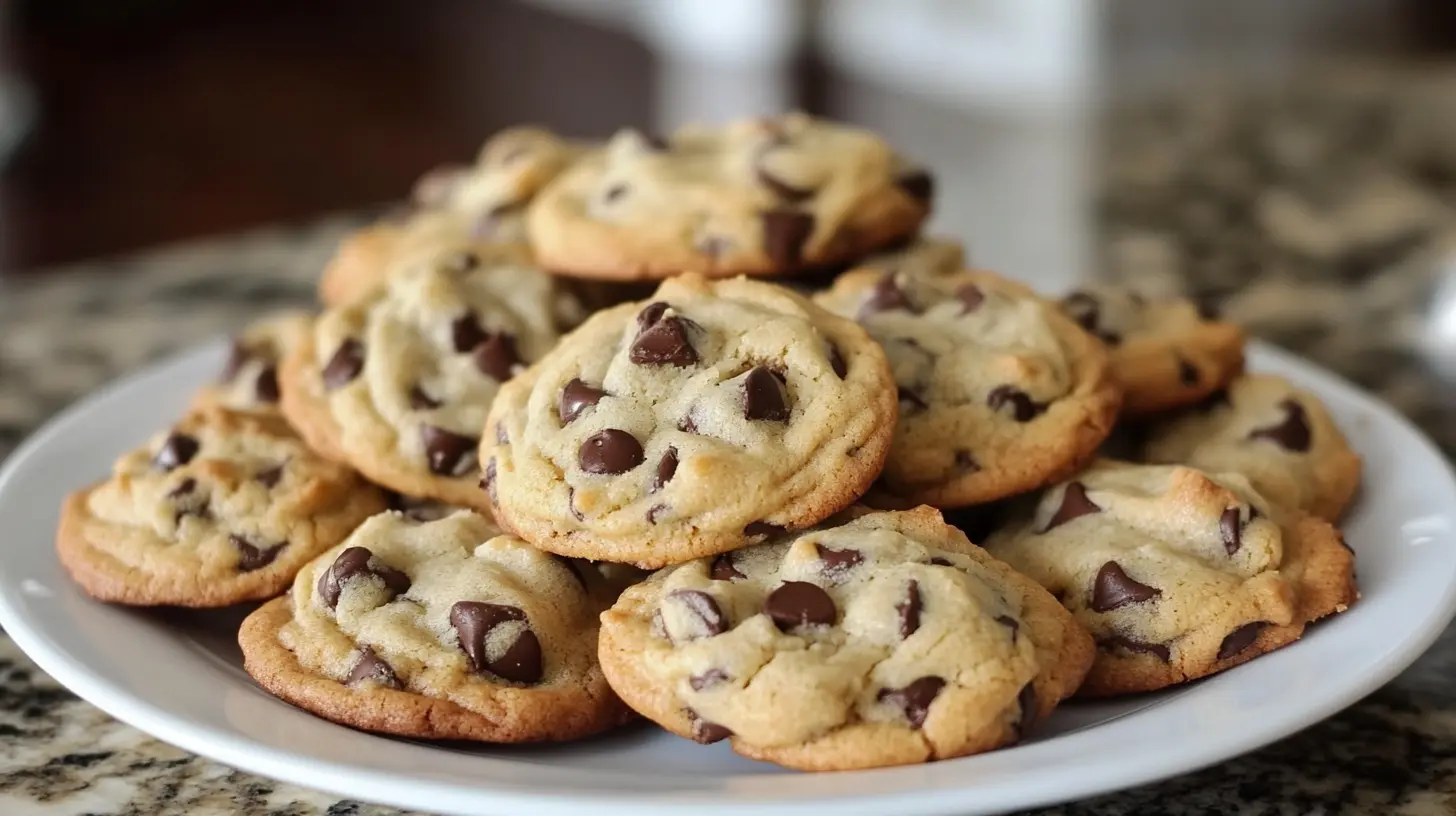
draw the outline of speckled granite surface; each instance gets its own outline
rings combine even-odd
[[[1256,99],[1201,95],[1124,112],[1111,121],[1099,216],[1107,272],[1155,291],[1182,290],[1219,299],[1232,318],[1376,391],[1417,420],[1450,453],[1456,452],[1456,393],[1434,374],[1455,371],[1456,339],[1427,317],[1448,296],[1444,278],[1456,270],[1456,73],[1427,69],[1409,77],[1378,73],[1334,77]],[[0,456],[62,406],[119,373],[208,336],[233,329],[263,309],[309,301],[313,277],[348,222],[337,220],[299,229],[266,231],[21,282],[0,280]],[[1037,812],[1051,816],[1242,814],[1444,816],[1456,810],[1456,634],[1448,632],[1436,647],[1396,681],[1330,720],[1253,754],[1156,785]],[[0,635],[0,815],[9,816],[261,814],[396,814],[239,773],[157,742],[113,720],[56,686]]]

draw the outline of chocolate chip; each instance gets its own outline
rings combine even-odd
[[[764,521],[755,521],[747,525],[744,530],[744,535],[751,539],[761,537],[771,537],[783,534],[787,528]]]
[[[638,317],[640,330],[629,351],[629,360],[640,365],[672,365],[678,367],[690,366],[698,361],[698,355],[689,341],[685,322],[677,316],[662,316],[668,305],[660,302],[648,305]]]
[[[427,459],[429,470],[436,475],[447,476],[460,476],[470,471],[478,462],[476,450],[480,440],[430,425],[423,425],[421,429],[421,436]]]
[[[254,387],[255,396],[258,402],[266,404],[273,404],[278,402],[280,398],[280,391],[276,366],[272,365],[266,365],[257,376]]]
[[[690,687],[695,691],[702,691],[721,684],[730,680],[730,676],[723,670],[716,668],[710,668],[704,672],[694,675],[689,678]]]
[[[1066,296],[1061,303],[1064,311],[1085,330],[1093,333],[1097,331],[1100,318],[1100,304],[1096,297],[1087,292],[1077,291]]]
[[[1012,414],[1016,421],[1024,423],[1033,419],[1045,410],[1045,406],[1034,401],[1028,394],[1010,385],[1001,385],[992,390],[987,398],[987,405],[993,410],[998,411],[1007,405],[1012,406]]]
[[[787,203],[792,204],[800,203],[812,197],[816,191],[812,189],[800,188],[788,184],[775,177],[760,165],[755,165],[755,171],[757,179],[763,186],[768,188],[775,196]]]
[[[407,591],[411,585],[411,581],[405,573],[382,564],[372,567],[369,563],[374,553],[365,547],[356,546],[345,549],[321,575],[317,585],[319,595],[330,609],[336,608],[344,585],[352,578],[358,575],[374,575],[380,579],[388,591],[390,599]]]
[[[285,465],[283,462],[256,473],[254,477],[263,487],[270,490],[278,484],[282,477]]]
[[[946,567],[954,567],[955,565],[948,559],[941,557],[934,557],[928,562],[932,565]]]
[[[345,683],[351,687],[367,682],[373,682],[388,688],[399,689],[401,685],[393,669],[369,647],[364,646]]]
[[[979,287],[973,284],[967,284],[958,288],[954,294],[962,303],[961,314],[967,314],[979,308],[985,300],[985,295]]]
[[[692,739],[701,744],[712,744],[733,736],[733,732],[724,726],[709,722],[698,717],[695,712],[688,709],[687,713],[692,724]]]
[[[1216,660],[1224,660],[1234,657],[1252,645],[1266,626],[1269,626],[1267,622],[1258,621],[1246,624],[1236,629],[1223,639],[1216,656]]]
[[[493,628],[511,621],[527,621],[526,615],[517,607],[474,601],[458,601],[451,607],[450,618],[451,626],[456,630],[458,642],[476,672],[487,671],[504,679],[527,684],[539,682],[542,676],[542,653],[538,637],[528,628],[521,632],[514,642],[497,658],[492,661],[487,650],[487,639]]]
[[[665,599],[676,602],[687,610],[695,621],[694,630],[689,639],[715,636],[728,630],[726,620],[719,606],[712,596],[699,590],[680,589],[669,593]]]
[[[175,432],[168,435],[152,460],[152,465],[165,472],[169,472],[188,463],[196,456],[200,449],[200,444],[196,438],[185,434]]]
[[[484,469],[480,485],[485,489],[492,504],[498,504],[497,488],[496,484],[497,470],[497,464],[495,459],[491,458]]]
[[[613,475],[628,472],[642,463],[644,459],[644,454],[641,444],[629,433],[622,430],[609,428],[592,435],[583,442],[578,451],[579,466],[587,473]]]
[[[558,416],[563,425],[572,423],[586,408],[593,407],[598,403],[600,399],[608,395],[605,391],[589,385],[579,378],[573,378],[563,388],[558,400]]]
[[[516,350],[514,339],[509,333],[501,331],[491,335],[484,341],[476,346],[472,354],[474,364],[479,371],[501,382],[508,380],[514,375],[516,368],[521,362]]]
[[[815,221],[812,215],[787,209],[776,209],[761,213],[764,249],[774,267],[780,270],[795,269],[802,264],[804,246],[814,232]]]
[[[998,615],[993,619],[998,623],[1008,628],[1010,632],[1013,644],[1017,641],[1019,630],[1020,622],[1016,619],[1008,615]]]
[[[1024,738],[1030,728],[1035,722],[1038,715],[1037,699],[1033,682],[1028,682],[1018,694],[1018,702],[1020,713],[1016,727],[1018,740]]]
[[[1091,501],[1088,497],[1084,485],[1079,482],[1069,482],[1064,490],[1060,505],[1041,532],[1046,533],[1052,529],[1082,516],[1100,512],[1101,508]]]
[[[1100,569],[1095,578],[1091,603],[1091,608],[1097,612],[1106,612],[1130,604],[1144,602],[1161,595],[1161,590],[1132,579],[1116,561],[1108,561]]]
[[[853,549],[833,549],[817,543],[815,547],[819,558],[822,562],[821,571],[826,574],[842,574],[863,562],[863,556],[860,551]]]
[[[574,502],[575,488],[568,486],[567,491],[567,500],[569,513],[578,521],[584,521],[585,518],[581,511],[577,508]]]
[[[953,460],[957,469],[964,472],[979,472],[981,468],[969,451],[965,450],[957,450],[954,455]]]
[[[895,184],[909,196],[922,204],[929,204],[931,199],[935,197],[935,177],[924,170],[911,170],[900,174],[899,178],[895,178]]]
[[[1180,358],[1178,360],[1179,379],[1182,384],[1188,387],[1193,387],[1198,385],[1200,380],[1199,370],[1190,361]]]
[[[730,581],[747,578],[736,567],[732,553],[721,553],[712,560],[709,571],[709,575],[713,580],[724,581]]]
[[[191,493],[195,490],[197,483],[195,479],[190,477],[185,479],[165,495],[168,499],[175,499],[185,496]]]
[[[478,345],[488,340],[488,334],[481,328],[475,315],[467,312],[452,322],[451,327],[452,344],[456,352],[463,353],[471,351]]]
[[[946,684],[942,678],[934,676],[924,676],[899,689],[884,688],[876,695],[879,701],[900,709],[913,728],[918,730],[922,727],[927,716],[929,708]]]
[[[810,625],[833,625],[837,619],[837,608],[828,594],[818,586],[807,582],[789,581],[783,583],[766,597],[763,608],[781,631],[789,632],[798,627]]]
[[[665,504],[656,504],[648,508],[646,515],[647,521],[651,524],[656,525],[665,513],[666,514],[671,508]]]
[[[911,580],[907,586],[906,597],[895,606],[900,620],[899,629],[902,639],[908,638],[919,629],[922,606],[922,601],[917,581]]]
[[[903,410],[911,412],[925,410],[928,406],[924,399],[914,390],[904,387],[897,387],[897,400],[901,405]]]
[[[1120,649],[1136,653],[1148,654],[1156,657],[1165,663],[1170,662],[1171,656],[1170,648],[1165,644],[1151,643],[1122,636],[1112,636],[1101,640],[1097,643],[1105,650]]]
[[[219,380],[224,383],[232,381],[237,375],[243,366],[253,358],[253,352],[239,340],[235,339],[231,344],[229,355],[219,376]]]
[[[670,447],[659,461],[656,472],[650,488],[650,492],[658,492],[672,479],[678,466],[678,456],[676,448]]]
[[[1304,407],[1294,399],[1285,399],[1279,405],[1285,414],[1284,419],[1278,424],[1272,427],[1254,430],[1249,435],[1249,439],[1269,439],[1287,450],[1297,452],[1306,452],[1310,449],[1312,438],[1311,430]]]
[[[759,366],[750,370],[743,383],[744,401],[744,415],[746,419],[759,421],[788,422],[790,415],[787,390],[784,383],[776,373],[763,366]]]
[[[431,396],[419,385],[415,385],[411,389],[408,395],[410,407],[415,410],[431,410],[439,407],[442,403]]]
[[[1225,510],[1220,519],[1220,530],[1227,554],[1232,556],[1241,548],[1241,533],[1242,523],[1239,508],[1231,507]]]
[[[327,390],[336,390],[348,384],[361,372],[364,362],[364,346],[356,339],[347,339],[336,350],[322,371],[322,379]]]
[[[269,547],[262,547],[255,545],[242,536],[234,534],[229,537],[230,541],[239,552],[238,570],[245,573],[259,570],[271,564],[287,543],[283,542]]]
[[[837,347],[831,345],[828,353],[828,357],[831,368],[834,372],[841,380],[845,378],[847,374],[847,365]]]
[[[679,431],[694,434],[701,434],[693,417],[690,415],[685,417],[679,422],[677,427]]]
[[[863,320],[871,315],[887,311],[904,310],[913,313],[919,313],[897,282],[894,273],[884,275],[878,280],[860,306],[857,319]]]

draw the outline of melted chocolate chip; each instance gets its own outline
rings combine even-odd
[[[1105,650],[1119,649],[1131,652],[1151,655],[1166,663],[1170,661],[1171,657],[1170,648],[1165,644],[1151,643],[1122,636],[1112,636],[1099,641],[1098,645]]]
[[[1280,406],[1285,415],[1280,423],[1272,427],[1254,430],[1249,435],[1249,439],[1269,439],[1287,450],[1297,452],[1306,452],[1310,449],[1312,435],[1304,407],[1292,398],[1281,401]]]
[[[320,576],[317,586],[318,594],[329,608],[336,608],[344,586],[350,579],[360,575],[373,575],[382,581],[391,599],[407,591],[411,585],[411,581],[405,573],[383,564],[371,567],[369,562],[373,556],[373,552],[364,547],[355,546],[345,549]]]
[[[270,490],[278,484],[282,477],[285,466],[284,462],[261,471],[255,474],[254,479],[260,483],[263,487]]]
[[[764,249],[774,267],[779,270],[797,269],[802,264],[805,245],[812,235],[815,227],[814,217],[809,214],[786,209],[776,209],[761,213],[761,219]]]
[[[432,425],[423,425],[421,429],[421,436],[427,459],[428,467],[433,474],[444,476],[460,476],[472,469],[478,461],[476,451],[479,440],[459,434]]]
[[[900,624],[899,629],[902,639],[908,638],[919,629],[922,609],[922,600],[917,581],[911,580],[907,586],[906,597],[897,604],[895,608],[899,616]]]
[[[791,412],[789,407],[787,390],[784,383],[776,373],[763,366],[757,366],[750,371],[743,382],[744,404],[744,415],[746,419],[759,421],[788,422]]]
[[[267,364],[259,373],[255,381],[254,388],[255,397],[258,402],[265,404],[273,404],[278,402],[280,398],[280,390],[276,366]]]
[[[923,725],[931,705],[945,686],[945,682],[941,677],[928,676],[922,677],[899,689],[884,688],[878,693],[877,700],[900,709],[913,729],[920,729]]]
[[[1101,508],[1091,501],[1086,492],[1085,486],[1079,482],[1069,482],[1063,492],[1061,504],[1040,532],[1045,533],[1059,526],[1082,516],[1100,512]]]
[[[763,608],[781,631],[789,632],[801,626],[816,625],[832,625],[836,622],[838,613],[835,604],[828,594],[818,586],[807,582],[789,581],[783,583],[766,597]]]
[[[336,390],[348,384],[361,372],[364,362],[364,346],[356,339],[347,339],[338,348],[331,357],[322,372],[322,380],[327,390]]]
[[[715,636],[728,630],[726,619],[719,606],[712,596],[697,590],[680,589],[669,593],[664,600],[671,600],[685,608],[691,615],[695,622],[694,628],[696,631],[690,635],[690,639]]]
[[[586,472],[594,474],[613,475],[628,472],[642,463],[644,459],[644,454],[641,444],[629,433],[622,430],[609,428],[601,431],[587,438],[580,447],[578,453],[579,466]]]
[[[1035,418],[1045,410],[1045,406],[1034,401],[1027,393],[1010,385],[1001,385],[992,390],[987,398],[987,405],[993,410],[999,411],[1009,404],[1012,408],[1012,415],[1017,422],[1025,423]]]
[[[863,562],[863,556],[860,551],[852,549],[833,549],[817,543],[815,547],[819,558],[822,563],[821,572],[828,574],[841,575]]]
[[[730,676],[722,669],[711,668],[701,673],[694,675],[689,678],[690,687],[695,691],[701,691],[714,687],[730,680]]]
[[[657,323],[671,306],[663,301],[656,301],[649,304],[639,312],[636,318],[639,332],[644,331]]]
[[[905,172],[896,179],[896,184],[908,195],[920,203],[928,205],[932,200],[934,193],[934,180],[930,173],[922,169],[918,169]]]
[[[239,572],[252,572],[266,567],[272,563],[288,542],[279,543],[270,547],[262,547],[255,545],[242,536],[234,534],[228,538],[239,553],[238,566]]]
[[[961,314],[967,314],[979,308],[985,300],[985,295],[979,287],[973,284],[965,284],[956,290],[955,295],[962,305]]]
[[[828,358],[831,368],[841,380],[845,378],[847,374],[847,365],[837,347],[830,345],[828,353]]]
[[[858,313],[858,319],[862,320],[874,314],[889,311],[901,310],[919,313],[895,279],[895,275],[891,273],[882,276],[871,289],[869,293],[861,304]]]
[[[786,528],[764,521],[756,521],[747,525],[744,530],[744,535],[749,538],[768,537],[780,535],[786,532]]]
[[[676,448],[670,447],[659,461],[650,489],[654,493],[660,491],[674,476],[679,463]]]
[[[421,386],[415,385],[411,389],[408,395],[410,407],[414,410],[429,410],[437,408],[441,405],[441,401],[437,400],[424,391]]]
[[[487,339],[474,347],[472,358],[477,369],[488,376],[502,382],[511,378],[520,362],[515,346],[514,338],[508,333],[501,331],[493,334]]]
[[[1258,621],[1246,624],[1236,629],[1223,639],[1216,656],[1216,660],[1224,660],[1234,657],[1248,648],[1255,642],[1264,628],[1268,626],[1267,622]]]
[[[1232,556],[1241,548],[1241,537],[1242,523],[1239,508],[1231,507],[1225,510],[1220,519],[1220,530],[1227,554]]]
[[[539,682],[542,676],[542,653],[538,637],[528,628],[524,629],[510,646],[497,659],[491,660],[487,648],[487,639],[493,629],[510,621],[528,621],[525,613],[517,607],[474,601],[458,601],[451,607],[450,621],[457,634],[458,642],[476,672],[489,672],[504,679],[527,684]]]
[[[713,558],[709,571],[709,575],[713,580],[724,581],[730,581],[747,578],[736,567],[732,553],[721,553]]]
[[[700,719],[695,713],[688,709],[687,713],[692,724],[692,739],[701,744],[712,744],[733,736],[733,732],[724,726],[713,723]]]
[[[474,314],[468,313],[461,316],[451,323],[452,344],[455,351],[461,353],[469,352],[488,339],[488,335],[480,326],[477,318]]]
[[[1129,604],[1145,602],[1161,595],[1161,590],[1132,579],[1116,561],[1108,561],[1100,569],[1095,578],[1090,608],[1097,612],[1106,612]]]
[[[629,350],[629,360],[640,365],[670,365],[678,367],[685,367],[695,364],[699,358],[689,340],[685,321],[677,316],[662,316],[668,304],[658,302],[650,305],[639,314],[638,321],[641,330]]]
[[[1199,386],[1200,380],[1200,374],[1198,368],[1189,361],[1185,359],[1179,358],[1178,363],[1179,380],[1184,386],[1191,387]]]
[[[563,425],[570,424],[585,410],[590,407],[594,407],[607,393],[603,390],[589,385],[579,378],[572,378],[563,388],[558,400],[558,416]]]
[[[368,682],[373,682],[390,689],[400,689],[401,685],[392,667],[382,659],[369,647],[364,646],[345,683],[352,687]]]
[[[679,422],[677,427],[679,431],[694,434],[701,434],[697,426],[695,421],[691,415],[688,415]]]
[[[1024,738],[1035,721],[1038,715],[1037,699],[1033,683],[1028,682],[1018,694],[1018,702],[1020,713],[1016,727],[1018,740]]]
[[[200,444],[196,438],[185,434],[175,432],[168,435],[152,460],[152,466],[165,472],[169,472],[188,463],[196,456],[200,449]]]

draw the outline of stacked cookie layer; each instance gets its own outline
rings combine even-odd
[[[506,742],[579,739],[641,715],[682,736],[804,770],[863,768],[953,758],[1016,743],[1066,697],[1154,690],[1228,668],[1296,640],[1308,624],[1354,603],[1353,557],[1334,525],[1358,485],[1359,461],[1316,398],[1276,378],[1243,374],[1243,333],[1188,304],[1097,286],[1052,302],[1013,280],[967,267],[959,243],[917,234],[933,203],[932,177],[869,131],[796,114],[650,136],[628,129],[601,144],[574,143],[533,127],[509,130],[486,142],[475,165],[432,170],[415,188],[410,209],[348,237],[319,284],[323,314],[270,317],[241,334],[219,382],[200,391],[193,413],[118,463],[110,480],[74,494],[64,508],[57,549],[79,584],[99,600],[208,607],[268,598],[239,632],[248,670],[271,693],[340,724],[406,736]]]

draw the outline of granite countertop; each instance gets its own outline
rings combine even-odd
[[[1437,374],[1456,373],[1456,339],[1442,335],[1425,316],[1452,291],[1444,282],[1456,249],[1456,72],[1426,68],[1414,73],[1375,72],[1336,75],[1252,96],[1211,92],[1125,108],[1108,119],[1098,216],[1103,270],[1153,292],[1182,291],[1218,300],[1227,314],[1260,335],[1340,372],[1389,400],[1429,432],[1449,455],[1456,451],[1456,394]],[[114,376],[202,339],[234,329],[266,309],[310,302],[314,277],[351,220],[338,218],[298,228],[276,229],[23,279],[0,280],[0,458],[60,408]],[[1369,814],[1419,816],[1456,813],[1456,695],[1448,681],[1456,669],[1456,635],[1448,631],[1428,654],[1392,683],[1327,721],[1259,751],[1167,782],[1036,812],[1053,816],[1123,816],[1127,814]],[[158,742],[110,718],[57,686],[0,634],[0,812],[9,816],[96,814],[397,814],[238,772]]]

